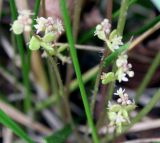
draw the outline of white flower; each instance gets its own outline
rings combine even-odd
[[[19,16],[18,14],[17,20],[16,20],[13,22],[11,30],[14,30],[12,31],[16,34],[20,34],[24,31],[29,32],[31,31],[31,27],[32,21],[31,17],[30,17],[32,14],[30,10],[21,10],[23,11],[19,11]]]
[[[64,28],[63,28],[61,20],[50,17],[49,17],[46,19],[42,17],[36,19],[37,25],[36,23],[35,27],[37,30],[37,35],[39,32],[43,32],[47,33],[52,32],[58,36],[58,35],[62,34],[62,33],[64,30]]]
[[[119,47],[123,45],[122,38],[122,36],[115,35],[110,41],[107,41],[107,44],[111,51],[116,51],[114,50],[119,49]]]
[[[45,31],[46,27],[45,25],[47,21],[44,17],[41,17],[36,19],[37,24],[33,26],[36,28],[37,32],[35,33],[39,34],[37,33]]]
[[[108,19],[104,19],[101,23],[96,26],[96,32],[95,30],[94,35],[97,35],[99,39],[106,41],[106,37],[110,32],[111,28],[111,24],[110,24]]]
[[[120,54],[122,55],[118,56],[118,60],[117,58],[116,63],[117,67],[121,67],[122,65],[127,64],[128,60],[127,62],[128,56],[127,54]]]
[[[134,72],[131,70],[132,66],[127,60],[128,60],[128,56],[125,54],[121,54],[116,61],[116,66],[117,64],[118,69],[116,73],[117,78],[119,82],[125,81],[126,83],[128,80],[127,76],[132,77],[134,76]]]
[[[113,94],[120,96],[124,94],[125,90],[126,89],[119,88],[116,93]]]
[[[116,75],[119,82],[123,82],[121,81],[127,82],[128,80],[129,79],[125,76],[127,76],[123,69],[124,68],[118,68],[117,72],[116,70]]]
[[[129,100],[129,97],[127,93],[123,93],[125,92],[125,89],[119,88],[119,90],[117,90],[117,92],[113,94],[120,96],[118,97],[121,97],[117,99],[117,102],[120,104],[125,105],[129,105],[133,103],[131,102],[133,101]]]

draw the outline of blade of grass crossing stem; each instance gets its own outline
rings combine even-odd
[[[5,126],[11,129],[15,134],[28,143],[34,143],[34,141],[20,128],[7,114],[6,116],[6,112],[5,114],[0,108],[0,123],[1,123]]]
[[[158,53],[157,54],[154,59],[151,65],[150,66],[148,71],[140,85],[136,93],[135,100],[137,102],[138,102],[143,92],[147,86],[152,77],[155,72],[157,68],[160,64],[160,52]]]
[[[60,4],[61,10],[64,20],[65,27],[68,41],[70,46],[70,51],[73,62],[73,63],[75,70],[79,85],[82,98],[82,99],[84,106],[86,114],[88,121],[90,127],[92,132],[92,136],[95,143],[99,143],[99,141],[96,130],[95,125],[94,125],[90,109],[88,101],[86,94],[86,93],[82,79],[80,68],[77,55],[74,45],[74,40],[72,35],[70,19],[68,13],[66,5],[66,1],[64,0],[60,0]]]
[[[112,61],[117,58],[119,54],[120,54],[129,48],[129,43],[126,44],[122,46],[114,52],[105,58],[104,61],[103,66],[105,67],[109,66],[109,63],[110,65]]]

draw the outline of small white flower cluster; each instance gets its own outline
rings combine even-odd
[[[125,92],[125,88],[124,91],[122,88],[118,88],[120,89],[116,91],[118,92],[114,93],[114,95],[118,95],[119,97],[117,101],[119,104],[126,105],[130,105],[134,103],[135,102],[133,102],[130,100],[129,99],[128,94],[123,92]]]
[[[136,107],[135,102],[130,100],[127,93],[125,93],[125,89],[119,88],[116,93],[113,94],[120,96],[119,97],[116,104],[111,104],[109,101],[108,110],[108,116],[110,121],[110,125],[115,126],[116,126],[116,131],[120,133],[122,131],[122,127],[125,125],[129,124],[130,122],[130,115],[131,111],[133,111]]]
[[[129,62],[128,64],[128,58],[127,54],[121,54],[116,61],[116,65],[118,69],[116,73],[117,78],[119,82],[123,81],[127,82],[128,80],[127,75],[129,77],[133,77],[134,75],[134,71],[131,70],[132,66]]]
[[[99,39],[106,41],[106,39],[107,37],[110,32],[111,26],[111,24],[110,24],[108,19],[104,19],[101,23],[96,26],[96,30],[94,34],[94,35],[98,36]]]
[[[31,30],[31,26],[32,22],[31,15],[33,15],[30,10],[21,10],[23,11],[19,11],[19,16],[18,14],[17,20],[14,21],[12,25],[11,30],[14,30],[12,31],[16,34],[22,34],[24,32],[30,32]]]
[[[96,30],[94,35],[98,36],[98,38],[106,42],[107,45],[109,49],[113,52],[118,49],[124,44],[122,41],[122,36],[120,36],[118,35],[116,30],[113,30],[111,33],[111,24],[110,24],[108,19],[104,19],[101,23],[96,26]],[[116,79],[120,82],[124,81],[126,82],[128,81],[128,77],[132,77],[134,76],[134,72],[131,70],[132,66],[129,62],[128,64],[128,58],[127,54],[123,53],[119,55],[117,60],[116,61],[117,70],[114,76],[115,76],[114,79],[115,81]],[[108,83],[107,80],[111,81],[113,81],[109,79],[111,74],[109,76],[108,73],[106,77],[102,76],[103,81],[106,81],[102,84]],[[113,78],[113,73],[112,76]]]
[[[46,18],[42,17],[36,19],[37,24],[35,25],[34,25],[37,31],[36,33],[38,34],[40,32],[45,32],[45,34],[51,32],[58,36],[64,31],[61,20],[50,17]]]

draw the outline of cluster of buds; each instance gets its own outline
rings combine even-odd
[[[57,37],[62,34],[62,33],[64,30],[64,28],[63,28],[61,20],[55,18],[49,17],[48,18],[41,17],[39,18],[36,19],[37,24],[33,27],[35,27],[37,31],[36,33],[38,34],[40,32],[44,32],[45,34],[50,33],[52,33],[56,36],[54,37]]]
[[[128,57],[127,54],[121,54],[116,61],[116,65],[118,69],[116,73],[117,78],[119,82],[123,81],[127,82],[128,80],[127,75],[129,77],[133,77],[134,75],[134,71],[131,70],[132,66],[129,62],[128,64],[128,59],[127,61]]]
[[[55,46],[55,43],[64,30],[61,20],[59,19],[54,18],[50,17],[46,18],[42,17],[39,18],[37,18],[36,21],[37,22],[34,26],[36,30],[36,34],[33,35],[29,43],[29,46],[30,50],[38,50],[41,46],[44,50],[43,57],[48,55],[49,54],[51,56],[55,56],[61,60],[63,62],[61,63],[70,62],[70,60],[69,58],[65,56],[60,53],[61,52],[65,49],[62,47]],[[39,36],[39,33],[41,33],[41,36]]]
[[[24,32],[30,32],[31,31],[31,27],[32,21],[31,16],[32,14],[30,10],[21,10],[23,11],[19,11],[19,16],[18,14],[17,20],[14,21],[12,25],[11,30],[14,30],[12,31],[16,34],[22,34]]]
[[[50,56],[55,56],[63,62],[61,63],[66,63],[66,62],[70,63],[70,58],[67,57],[62,54],[61,52],[63,52],[66,48],[63,47],[65,46],[56,46],[56,44],[55,43],[60,36],[64,30],[61,20],[56,18],[49,17],[47,18],[42,17],[35,19],[36,23],[34,26],[36,30],[36,32],[31,38],[29,42],[29,49],[35,51],[33,50],[38,50],[42,47],[44,49],[44,53],[41,55],[46,55],[47,57],[48,53]],[[30,10],[22,10],[24,11],[19,11],[19,16],[18,14],[17,20],[14,21],[11,28],[15,34],[21,34],[24,32],[31,32],[31,26],[32,22],[31,15],[33,15]]]
[[[52,55],[55,55],[55,51],[52,47],[53,43],[55,42],[62,32],[64,30],[61,22],[59,19],[55,19],[51,17],[46,18],[42,17],[36,19],[37,24],[33,26],[36,28],[36,34],[32,36],[31,40],[30,41],[29,48],[32,50],[37,50],[41,47],[43,47],[46,51]],[[38,35],[41,31],[41,35],[43,35],[44,36],[40,36]]]
[[[102,84],[106,84],[113,81],[118,80],[119,82],[126,81],[124,82],[128,81],[128,77],[132,77],[134,76],[134,72],[131,70],[132,66],[129,62],[128,64],[128,58],[127,54],[121,53],[123,54],[119,55],[117,60],[116,61],[117,71],[115,73],[111,72],[107,73],[103,73],[101,77],[102,81]],[[111,52],[113,52],[118,49],[124,44],[122,41],[122,36],[118,35],[116,30],[113,30],[111,33],[111,24],[110,24],[108,19],[104,19],[101,23],[96,26],[96,30],[94,35],[98,36],[98,38],[106,42],[107,45]],[[112,81],[111,79],[112,77]]]
[[[108,116],[110,121],[110,125],[116,127],[116,131],[119,133],[122,132],[122,127],[129,124],[130,122],[130,112],[134,110],[136,107],[135,103],[129,99],[128,94],[124,92],[126,91],[121,88],[115,93],[114,94],[120,97],[118,98],[117,103],[113,104],[112,105],[109,101],[108,110]]]

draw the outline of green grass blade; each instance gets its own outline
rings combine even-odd
[[[5,114],[0,108],[0,123],[1,123],[5,126],[9,128],[18,136],[28,143],[34,143],[34,141],[20,128],[7,114],[6,116],[6,112]]]
[[[44,139],[46,143],[64,143],[71,133],[72,132],[71,127],[70,125],[66,125],[65,127],[60,130],[56,132],[52,135],[45,137]]]
[[[77,55],[74,45],[74,40],[72,35],[70,19],[68,13],[66,5],[66,1],[64,0],[60,0],[61,11],[64,19],[64,22],[66,30],[67,37],[70,47],[70,51],[73,62],[73,63],[75,70],[79,85],[82,98],[82,99],[84,106],[85,110],[89,125],[92,131],[92,133],[93,139],[95,143],[98,143],[99,141],[97,134],[96,129],[94,125],[90,109],[88,101],[86,94],[86,93],[82,79],[80,68]]]
[[[138,89],[137,90],[135,98],[135,101],[138,102],[141,96],[148,84],[156,70],[160,64],[160,52],[158,53],[157,54],[154,59],[150,66],[148,71],[145,76]]]
[[[104,67],[108,67],[111,63],[111,62],[117,58],[119,54],[120,54],[129,48],[129,43],[126,44],[122,46],[114,52],[104,59],[103,67],[104,65]]]

